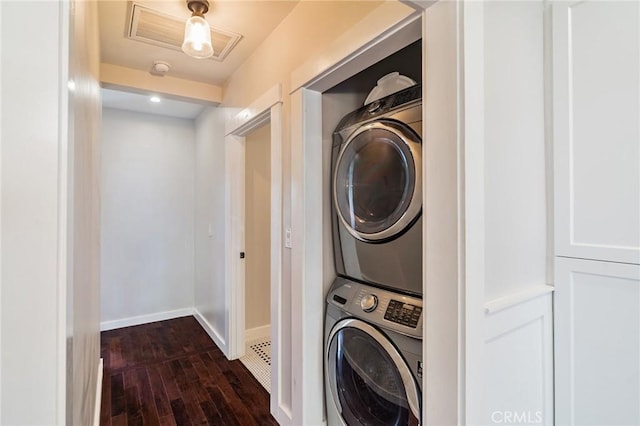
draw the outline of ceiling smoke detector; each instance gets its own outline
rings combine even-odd
[[[170,68],[170,64],[166,62],[162,61],[154,61],[153,65],[150,72],[153,75],[159,76],[163,76],[169,72]]]

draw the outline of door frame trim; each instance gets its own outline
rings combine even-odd
[[[271,213],[270,236],[270,285],[271,383],[270,409],[273,415],[281,423],[287,422],[291,417],[289,409],[282,402],[282,371],[281,364],[283,311],[285,307],[282,301],[282,196],[283,169],[282,154],[283,138],[282,85],[278,83],[244,109],[227,119],[225,127],[225,283],[226,305],[229,309],[226,314],[228,339],[226,355],[230,359],[237,359],[245,354],[245,284],[244,263],[240,258],[239,253],[244,250],[245,206],[245,135],[267,123],[270,123],[270,177],[271,183],[270,206]]]
[[[291,184],[293,242],[291,279],[292,339],[293,418],[300,424],[317,424],[323,420],[324,408],[318,396],[323,390],[323,340],[320,333],[323,327],[325,284],[332,279],[324,270],[322,247],[323,241],[322,202],[317,195],[323,191],[321,156],[322,136],[322,93],[385,57],[388,53],[403,47],[420,38],[423,42],[423,112],[423,140],[433,141],[423,148],[423,213],[427,219],[423,223],[423,287],[427,316],[423,333],[423,359],[427,367],[423,378],[422,411],[426,424],[464,423],[465,413],[466,372],[465,367],[466,311],[477,305],[474,294],[469,301],[465,299],[464,154],[465,113],[464,109],[463,24],[462,4],[455,2],[405,1],[414,11],[393,10],[397,3],[388,2],[378,8],[366,19],[355,25],[326,50],[291,72]]]

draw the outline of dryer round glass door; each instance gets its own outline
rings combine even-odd
[[[363,425],[379,426],[396,425],[419,425],[420,405],[418,388],[408,366],[393,344],[381,333],[369,324],[356,319],[345,319],[336,324],[329,337],[327,349],[327,378],[334,402],[345,424],[352,426]]]
[[[400,233],[420,215],[422,205],[421,182],[421,139],[413,130],[399,122],[388,120],[379,120],[360,127],[344,143],[338,156],[333,178],[333,191],[334,201],[340,221],[353,236],[363,241],[377,241],[390,239]]]

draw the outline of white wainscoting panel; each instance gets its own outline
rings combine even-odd
[[[558,424],[593,425],[640,425],[640,266],[624,264],[557,257],[556,262],[555,337],[556,360],[556,415]]]
[[[519,300],[516,304],[485,316],[485,333],[484,362],[485,368],[484,417],[480,419],[482,424],[536,424],[553,425],[553,355],[552,292],[532,293],[532,298],[526,301]]]
[[[640,264],[640,110],[640,3],[636,1],[583,1],[579,2],[556,2],[553,9],[553,102],[555,202],[556,210],[555,218],[556,254],[562,256],[604,260]]]

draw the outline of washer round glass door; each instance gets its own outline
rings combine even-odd
[[[362,241],[378,241],[392,238],[404,230],[420,213],[422,206],[421,181],[421,140],[407,125],[391,120],[379,120],[359,128],[344,143],[337,159],[333,178],[333,188],[334,202],[339,218],[350,234]]]
[[[352,426],[367,425],[371,426],[406,425],[419,425],[419,391],[408,366],[393,344],[379,331],[365,322],[355,319],[345,319],[336,324],[329,336],[327,350],[327,378],[335,404],[345,424]]]

